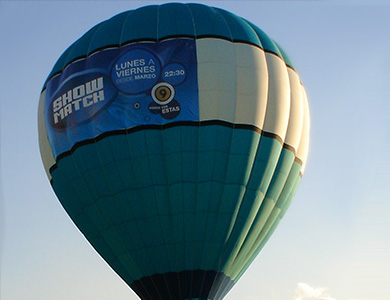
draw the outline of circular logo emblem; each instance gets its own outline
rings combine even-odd
[[[175,93],[173,86],[168,83],[164,82],[161,82],[153,87],[151,93],[151,95],[153,99],[157,104],[161,105],[165,105],[172,101],[174,97]]]

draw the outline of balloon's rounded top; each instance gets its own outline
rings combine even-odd
[[[280,47],[259,28],[250,22],[225,10],[200,4],[193,4],[169,3],[167,4],[146,6],[118,14],[111,18],[98,24],[85,33],[82,37],[72,44],[60,57],[49,75],[48,80],[54,75],[61,72],[67,65],[76,60],[87,57],[100,50],[111,47],[117,47],[134,42],[147,41],[160,41],[166,39],[178,37],[202,38],[213,37],[228,40],[234,42],[241,42],[251,44],[282,57],[289,66],[293,67],[286,54],[281,51]]]

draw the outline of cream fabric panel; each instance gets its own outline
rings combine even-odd
[[[263,130],[278,135],[284,142],[286,134],[289,117],[290,105],[290,85],[287,71],[285,63],[280,57],[270,53],[266,53],[266,57],[269,76],[268,97],[265,121]]]
[[[205,38],[197,40],[198,79],[199,91],[199,107],[200,121],[209,120],[221,120],[233,123],[250,124],[262,129],[265,116],[268,85],[268,75],[264,51],[256,47],[246,44],[238,43],[234,43],[220,39]]]
[[[207,120],[222,120],[230,122],[234,122],[235,118],[236,98],[236,90],[237,82],[236,78],[235,51],[233,43],[219,39],[201,39],[197,41],[198,80],[199,92],[199,109],[200,121]]]
[[[49,170],[55,163],[55,161],[49,142],[47,135],[45,120],[44,115],[44,106],[45,92],[44,90],[41,94],[39,102],[38,111],[38,126],[39,140],[39,144],[41,156],[47,176],[48,176],[49,180],[51,180],[51,176]]]
[[[304,109],[302,92],[300,80],[298,75],[293,69],[287,68],[289,78],[290,86],[290,110],[289,121],[286,136],[285,143],[290,146],[294,148],[295,151],[297,151],[301,137],[302,130],[303,124],[303,109]]]
[[[234,43],[225,40],[212,38],[197,39],[198,80],[199,92],[199,107],[200,121],[211,120],[221,120],[233,123],[253,125],[260,129],[277,135],[288,145],[294,148],[300,154],[296,155],[301,159],[307,157],[310,120],[306,95],[295,70],[287,68],[283,59],[272,53],[266,53],[260,48],[245,43]]]
[[[266,62],[265,54],[262,49],[245,44],[235,44],[237,69],[237,96],[236,123],[246,124],[248,123],[262,129],[264,124],[267,103],[268,87],[268,72]]]
[[[303,122],[302,134],[300,142],[298,149],[297,156],[302,162],[301,174],[302,173],[303,174],[305,169],[308,155],[309,147],[310,124],[310,119],[309,106],[307,96],[305,90],[303,86],[301,86],[301,87],[303,98],[304,109]]]

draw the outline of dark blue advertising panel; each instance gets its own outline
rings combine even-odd
[[[197,70],[195,40],[182,38],[168,40],[156,43],[152,42],[135,43],[118,48],[106,49],[91,55],[87,58],[75,61],[65,68],[61,74],[54,77],[47,83],[45,99],[45,110],[48,135],[55,157],[69,150],[79,142],[95,138],[104,133],[132,128],[144,125],[162,125],[173,122],[184,121],[199,121]]]

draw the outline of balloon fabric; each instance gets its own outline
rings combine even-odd
[[[45,83],[40,98],[38,116],[40,147],[43,163],[52,187],[62,205],[80,231],[112,269],[144,300],[222,299],[239,279],[269,239],[291,202],[303,174],[308,152],[310,119],[306,94],[293,65],[283,50],[257,26],[227,11],[203,5],[171,3],[144,7],[119,14],[93,27],[67,49],[58,60]]]

